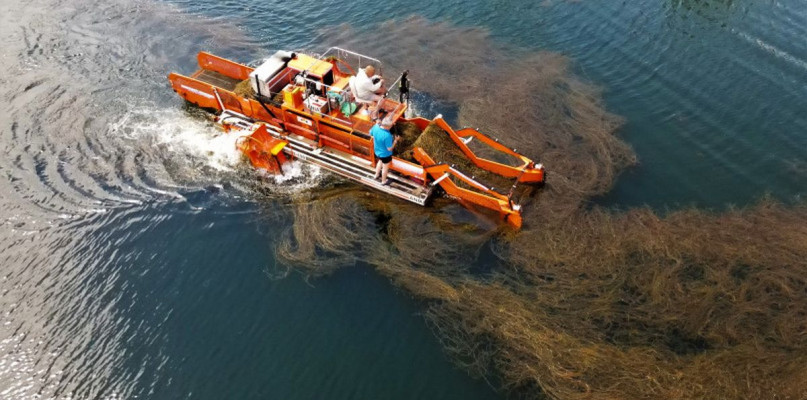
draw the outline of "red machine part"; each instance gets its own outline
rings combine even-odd
[[[275,174],[283,175],[282,166],[288,161],[283,151],[288,142],[274,137],[269,134],[265,125],[260,124],[251,134],[240,138],[237,144],[239,149],[250,161],[253,166],[257,168],[263,169]]]

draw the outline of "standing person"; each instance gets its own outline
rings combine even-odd
[[[374,178],[378,180],[379,176],[383,185],[388,185],[392,182],[387,178],[390,164],[392,160],[392,152],[398,140],[397,135],[393,140],[393,136],[390,131],[391,126],[385,121],[386,111],[380,108],[377,122],[369,132],[373,138],[374,146],[374,153],[377,159]]]

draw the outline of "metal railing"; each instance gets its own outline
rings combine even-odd
[[[317,91],[322,91],[322,88],[325,88],[325,99],[328,104],[328,108],[330,111],[330,102],[328,96],[329,92],[337,93],[342,97],[342,101],[345,101],[349,88],[344,89],[340,89],[333,86],[322,83],[321,81],[312,79],[300,74],[292,81],[295,85],[299,84],[296,80],[301,79],[307,84],[301,85],[304,87],[314,86]],[[319,112],[309,108],[310,112],[342,123],[348,126],[352,127],[353,123],[349,120],[345,120],[331,115]]]
[[[365,65],[373,63],[378,69],[380,74],[382,70],[383,64],[379,59],[338,47],[330,47],[327,51],[320,56],[320,60],[325,60],[329,55],[333,55],[337,58],[352,66],[354,65],[347,59],[350,55],[355,59],[357,67],[361,68]]]
[[[319,56],[301,71],[304,74],[314,67],[318,62],[326,61],[329,56],[332,56],[345,63],[355,70],[369,64],[373,63],[378,69],[380,74],[382,70],[382,62],[375,58],[355,52],[338,47],[329,47],[324,53]],[[354,60],[349,60],[347,56],[352,56]]]
[[[338,93],[344,102],[351,97],[348,96],[351,90],[349,86],[343,89],[328,85],[318,80],[312,79],[307,76],[307,72],[311,70],[319,62],[327,61],[328,57],[334,57],[345,64],[361,68],[371,63],[377,67],[379,75],[382,71],[383,64],[379,59],[346,49],[334,46],[329,48],[308,65],[304,70],[300,71],[299,75],[291,80],[292,84],[300,85],[300,78],[305,82],[301,86],[306,87],[314,86],[317,92],[322,93],[322,87],[326,88],[325,93],[325,100],[329,102],[328,107],[330,111],[330,104],[328,92]],[[385,97],[391,98],[396,101],[402,101],[397,97],[402,97],[400,94],[401,89],[398,84],[409,71],[406,71],[398,76],[396,80],[386,87]],[[348,126],[352,127],[353,123],[349,120],[318,112],[309,108],[312,113],[327,117],[332,120],[338,121]]]
[[[329,48],[314,61],[305,68],[301,73],[303,76],[319,62],[326,61],[329,56],[335,57],[342,62],[354,68],[354,73],[358,69],[372,62],[378,69],[378,75],[383,75],[383,64],[379,59],[339,47],[334,46]],[[386,87],[385,97],[389,97],[394,90],[400,98],[401,88],[397,87],[401,79],[408,73],[408,69],[398,76],[396,80]],[[351,56],[355,59],[355,63],[351,63],[347,56]],[[408,95],[408,84],[405,89]],[[345,91],[349,91],[348,87]],[[400,101],[404,99],[397,99]]]

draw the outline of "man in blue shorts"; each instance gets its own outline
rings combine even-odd
[[[397,143],[398,137],[394,138],[390,131],[391,126],[385,121],[386,111],[379,108],[377,123],[371,129],[369,133],[373,137],[374,147],[374,154],[378,160],[375,169],[375,179],[381,178],[382,185],[388,185],[392,182],[387,178],[390,164],[392,160],[392,151]]]

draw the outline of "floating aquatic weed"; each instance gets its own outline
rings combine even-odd
[[[807,302],[807,268],[802,249],[807,240],[807,207],[787,208],[769,202],[750,209],[715,215],[695,210],[682,211],[661,219],[646,209],[619,214],[597,209],[565,222],[566,228],[535,229],[516,236],[502,253],[511,266],[489,282],[469,281],[452,288],[465,296],[453,302],[432,303],[427,315],[457,358],[485,372],[501,376],[506,386],[519,391],[538,389],[554,398],[766,398],[772,393],[802,399],[807,388],[802,382],[805,373],[803,349],[807,343],[805,318]]]
[[[414,18],[385,23],[368,35],[343,26],[322,33],[332,43],[385,56],[393,70],[399,65],[409,67],[417,88],[458,105],[458,119],[506,142],[549,166],[548,186],[525,199],[524,228],[517,233],[506,229],[489,231],[452,219],[442,201],[427,209],[359,190],[343,188],[298,201],[294,224],[277,253],[315,275],[361,260],[368,263],[425,303],[427,319],[448,352],[471,372],[487,377],[518,397],[570,399],[657,398],[807,398],[807,207],[785,207],[768,199],[753,207],[718,214],[699,210],[683,210],[661,217],[647,208],[618,212],[588,205],[590,197],[609,191],[618,173],[637,161],[631,149],[614,134],[622,121],[605,110],[598,89],[571,74],[568,58],[552,53],[501,49],[482,29],[461,27]],[[481,260],[478,250],[491,245],[499,261]],[[481,273],[470,265],[495,262]],[[402,127],[408,140],[412,137],[411,127]]]

